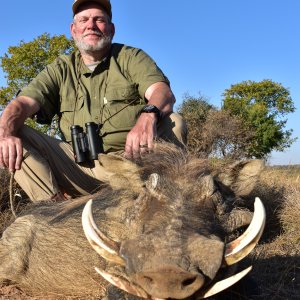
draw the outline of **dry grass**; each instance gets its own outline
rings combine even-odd
[[[248,284],[242,285],[243,292],[240,287],[231,290],[227,295],[220,296],[215,299],[258,299],[287,300],[300,299],[300,166],[290,166],[288,167],[267,167],[260,177],[258,185],[249,197],[251,204],[256,196],[260,197],[266,207],[267,217],[267,222],[265,231],[259,244],[245,262],[246,265],[253,264],[253,269],[251,275],[248,279]],[[8,206],[9,193],[7,189],[9,180],[8,175],[0,172],[1,185],[0,196],[1,209],[0,230],[10,222],[12,216]],[[0,299],[41,299],[27,297],[14,287],[0,286]]]
[[[253,194],[260,197],[266,206],[267,214],[267,222],[265,232],[259,245],[255,249],[252,255],[254,269],[252,275],[260,287],[261,295],[253,298],[254,299],[300,299],[300,178],[300,166],[291,166],[287,167],[267,167],[261,176],[259,184]]]
[[[0,235],[3,231],[14,219],[12,212],[10,202],[10,174],[6,171],[0,169]],[[29,202],[26,198],[25,194],[21,190],[18,186],[14,180],[12,188],[13,196],[14,194],[13,205],[13,209],[17,212],[21,211]]]

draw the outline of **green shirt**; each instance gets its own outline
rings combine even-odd
[[[168,80],[152,59],[143,51],[139,49],[120,44],[112,44],[111,51],[108,57],[102,60],[93,72],[83,63],[79,50],[70,55],[62,55],[49,65],[26,87],[21,91],[20,96],[28,96],[38,101],[41,107],[38,117],[39,122],[50,124],[52,119],[55,115],[59,116],[59,125],[65,141],[71,142],[70,128],[73,125],[79,125],[85,128],[85,122],[94,122],[102,125],[100,134],[103,142],[103,147],[105,152],[115,151],[124,149],[127,134],[135,124],[140,110],[146,102],[145,93],[149,86],[157,82],[165,82],[169,84]]]

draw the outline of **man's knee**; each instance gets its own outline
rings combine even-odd
[[[185,121],[182,117],[182,116],[176,113],[173,113],[163,118],[161,122],[158,127],[158,136],[164,140],[171,142],[181,147],[187,144],[187,126]]]

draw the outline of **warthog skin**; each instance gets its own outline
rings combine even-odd
[[[34,206],[20,216],[4,231],[0,244],[0,279],[12,281],[25,291],[34,295],[69,295],[83,296],[89,299],[106,297],[110,299],[121,299],[119,291],[96,273],[95,266],[144,289],[150,298],[166,298],[187,299],[216,277],[222,264],[226,238],[232,231],[250,222],[252,217],[250,212],[234,207],[239,197],[247,195],[252,189],[263,166],[262,162],[257,160],[241,162],[219,168],[211,165],[209,161],[197,159],[187,153],[168,144],[158,144],[153,153],[147,154],[138,162],[132,162],[113,155],[100,155],[100,161],[111,173],[108,183],[104,185],[100,192],[91,196],[58,203],[43,203]],[[93,199],[93,215],[99,229],[108,237],[118,243],[120,256],[126,262],[125,267],[106,260],[97,254],[86,239],[82,228],[81,217],[84,206],[89,199]]]

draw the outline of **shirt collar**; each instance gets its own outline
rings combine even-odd
[[[82,59],[81,54],[79,50],[76,50],[75,56],[76,54],[75,63],[76,61],[77,70],[79,70],[80,74],[82,74],[86,76],[86,77],[89,76],[99,68],[99,66],[105,64],[105,63],[109,58],[111,53],[111,49],[108,55],[100,61],[98,65],[95,69],[94,71],[91,71],[84,63]]]

